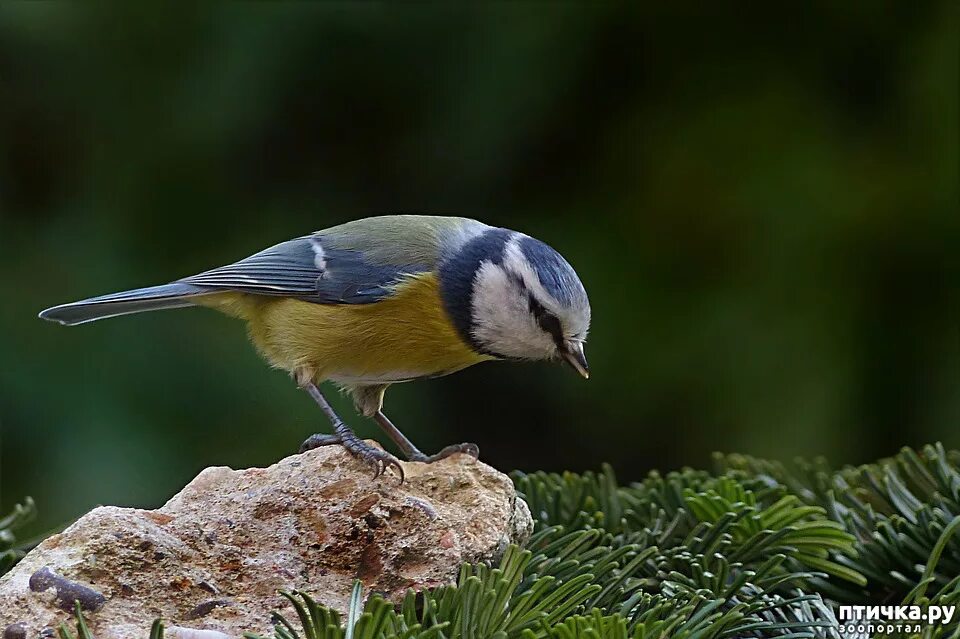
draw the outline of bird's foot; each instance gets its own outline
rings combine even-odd
[[[464,453],[476,459],[479,457],[479,448],[476,444],[470,443],[462,443],[447,446],[435,454],[429,456],[422,453],[418,453],[410,456],[410,461],[432,463],[446,458],[457,453]]]
[[[388,468],[393,467],[399,475],[401,485],[404,480],[404,471],[399,461],[391,454],[381,449],[372,446],[359,438],[344,424],[340,423],[335,426],[335,434],[314,434],[302,443],[299,450],[300,453],[319,447],[336,444],[340,444],[354,457],[372,467],[374,472],[374,479],[386,473]]]

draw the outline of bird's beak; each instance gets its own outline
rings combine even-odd
[[[589,367],[586,359],[582,341],[565,341],[561,353],[565,361],[585,379],[589,379]]]

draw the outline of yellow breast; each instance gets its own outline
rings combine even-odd
[[[206,298],[205,304],[247,320],[251,339],[259,351],[273,366],[290,371],[307,369],[315,371],[314,380],[319,381],[329,379],[347,384],[382,383],[450,373],[492,358],[475,352],[460,338],[442,306],[436,274],[426,273],[409,277],[397,285],[394,295],[375,303],[332,305],[316,304],[288,298],[277,298],[231,293]]]

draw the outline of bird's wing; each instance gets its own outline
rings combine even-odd
[[[484,224],[468,218],[414,215],[384,215],[356,220],[276,245],[238,262],[183,279],[182,283],[218,290],[231,290],[254,294],[292,297],[316,303],[333,304],[358,304],[375,302],[389,295],[393,286],[408,275],[436,270],[445,253],[449,253],[469,238],[490,228]]]
[[[391,287],[407,275],[431,270],[434,264],[402,261],[392,264],[371,258],[362,248],[340,248],[325,237],[325,231],[281,243],[237,262],[179,280],[183,283],[215,290],[229,290],[260,295],[291,297],[320,304],[359,304],[375,302],[389,295]]]

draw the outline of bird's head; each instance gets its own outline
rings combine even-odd
[[[461,336],[479,352],[502,359],[536,360],[563,359],[586,379],[589,373],[583,347],[592,317],[589,301],[581,281],[569,263],[555,250],[534,238],[504,229],[489,229],[459,246],[442,264],[440,272],[443,301]]]

